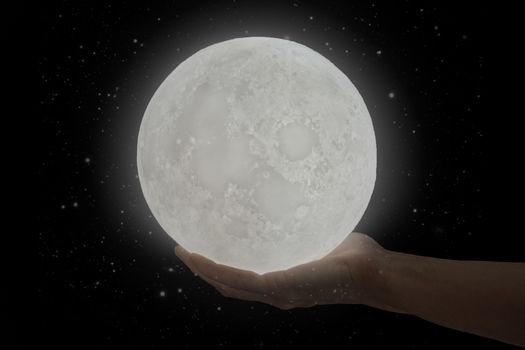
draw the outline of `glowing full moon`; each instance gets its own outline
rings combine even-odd
[[[364,101],[348,77],[326,58],[309,48],[292,41],[265,37],[250,37],[225,41],[202,49],[181,63],[162,83],[150,101],[143,118],[138,139],[138,172],[143,193],[151,211],[162,227],[175,241],[191,252],[199,253],[219,263],[263,273],[282,269],[321,258],[335,248],[357,225],[367,206],[374,188],[376,173],[376,143],[372,122]]]

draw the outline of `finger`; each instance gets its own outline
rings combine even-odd
[[[186,250],[180,245],[176,245],[175,248],[175,252],[176,256],[180,258],[181,260],[185,257],[187,257],[190,253]]]
[[[239,269],[216,263],[208,259],[201,255],[193,253],[189,255],[189,257],[197,273],[232,288],[260,294],[267,293],[267,286],[262,276],[253,272]]]
[[[197,274],[197,271],[190,258],[191,254],[181,246],[177,245],[175,248],[175,253],[178,258],[195,274]]]
[[[283,272],[286,280],[286,287],[283,292],[287,300],[291,300],[298,304],[310,305],[331,303],[342,300],[347,297],[350,288],[351,278],[346,267],[340,261],[339,257],[325,257],[325,258],[293,267]],[[270,281],[280,277],[274,273],[270,273],[265,277]]]
[[[248,271],[237,269],[216,263],[198,254],[191,253],[180,246],[176,246],[175,251],[176,255],[189,267],[191,271],[208,282],[213,281],[227,287],[227,283],[232,284],[228,287],[233,290],[241,292],[242,291],[259,295],[265,300],[272,297],[276,294],[273,290],[269,291],[261,275]],[[249,296],[255,298],[255,296]]]
[[[267,294],[259,294],[242,290],[236,289],[223,284],[218,281],[207,276],[203,274],[200,274],[199,277],[211,285],[219,291],[223,296],[240,299],[242,300],[257,301],[273,305],[278,304]],[[197,273],[197,270],[194,265],[191,258],[192,253],[190,253],[180,246],[176,246],[175,249],[175,254],[195,273]]]
[[[203,275],[199,275],[202,279],[211,285],[222,295],[229,298],[233,298],[242,300],[259,302],[267,304],[283,309],[289,309],[293,305],[289,305],[267,294],[260,294],[243,290],[236,289],[225,285],[221,283],[207,277]]]

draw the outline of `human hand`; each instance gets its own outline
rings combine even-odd
[[[175,249],[176,254],[191,270],[213,286],[224,296],[270,304],[282,309],[339,303],[362,304],[390,311],[408,313],[441,325],[525,347],[525,339],[523,335],[525,282],[522,277],[525,271],[525,264],[512,262],[466,261],[441,259],[394,252],[384,249],[368,236],[352,232],[337,248],[321,259],[280,271],[272,272],[261,275],[253,272],[218,264],[198,254],[190,253],[178,245]]]
[[[287,270],[272,272],[261,275],[254,272],[238,269],[224,265],[218,264],[196,253],[190,253],[180,246],[175,247],[176,255],[195,273],[218,290],[223,296],[266,303],[282,309],[289,309],[297,307],[308,307],[316,305],[340,303],[361,303],[393,311],[390,307],[374,304],[369,292],[373,285],[373,281],[378,272],[377,262],[385,250],[371,238],[359,233],[351,233],[337,248],[321,259],[293,267]]]

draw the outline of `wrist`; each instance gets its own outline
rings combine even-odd
[[[392,268],[400,258],[399,253],[389,251],[382,248],[371,254],[363,261],[363,265],[360,272],[356,276],[357,282],[362,288],[359,303],[365,305],[389,311],[400,312],[405,312],[395,300],[395,293],[394,286],[392,282],[393,275],[395,274]]]

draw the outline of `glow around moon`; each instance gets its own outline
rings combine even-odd
[[[346,75],[320,54],[305,46],[288,40],[260,37],[250,37],[230,40],[206,47],[183,62],[161,84],[148,105],[140,129],[138,141],[138,169],[141,186],[148,205],[161,226],[176,242],[192,252],[196,252],[220,263],[261,273],[283,269],[323,257],[337,246],[357,225],[367,206],[374,188],[376,172],[376,143],[371,119],[362,97]]]

